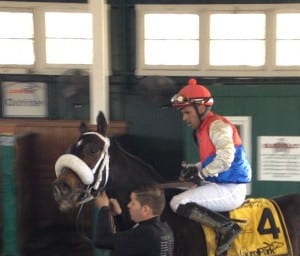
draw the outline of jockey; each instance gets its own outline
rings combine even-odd
[[[215,230],[218,236],[218,242],[216,255],[221,255],[228,250],[232,242],[242,229],[233,221],[217,212],[229,211],[241,206],[246,196],[246,183],[251,182],[251,167],[246,154],[236,127],[226,118],[216,114],[211,111],[214,101],[210,92],[204,85],[198,85],[196,79],[190,79],[187,85],[182,88],[177,94],[172,97],[171,102],[172,107],[179,109],[182,114],[184,122],[194,130],[194,136],[198,146],[200,162],[193,164],[185,164],[181,173],[181,180],[192,180],[199,184],[200,179],[202,184],[187,190],[173,197],[170,204],[173,211],[183,216],[205,225],[209,226]]]

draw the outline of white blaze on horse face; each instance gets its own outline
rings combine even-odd
[[[61,173],[63,168],[69,168],[77,174],[81,180],[85,185],[89,185],[93,183],[94,179],[94,175],[92,171],[87,165],[86,163],[76,156],[71,154],[65,154],[61,156],[60,156],[56,162],[55,164],[55,168],[56,176],[59,177]]]

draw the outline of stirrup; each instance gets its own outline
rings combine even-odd
[[[241,229],[238,224],[234,223],[233,223],[225,227],[222,227],[225,229],[223,234],[219,232],[220,237],[217,249],[216,250],[216,256],[221,256],[230,248],[231,244],[236,237],[238,236],[241,231]]]

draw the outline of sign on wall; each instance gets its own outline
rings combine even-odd
[[[32,82],[28,83],[24,82],[2,82],[2,91],[3,117],[46,117],[48,112],[47,105],[47,99],[46,90],[47,88],[46,83],[38,82]]]
[[[300,136],[259,136],[258,139],[258,180],[279,181],[300,181]]]

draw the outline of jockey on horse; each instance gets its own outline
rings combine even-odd
[[[201,185],[189,189],[173,197],[170,203],[172,210],[178,214],[210,227],[214,229],[218,235],[217,256],[221,255],[228,250],[232,242],[241,231],[241,229],[238,224],[217,212],[223,212],[232,210],[239,207],[244,202],[246,195],[246,183],[251,182],[251,167],[246,154],[236,127],[226,118],[216,114],[211,111],[212,106],[214,102],[210,92],[204,85],[198,85],[196,79],[190,79],[188,84],[172,97],[171,102],[172,107],[179,109],[183,116],[183,121],[194,130],[194,137],[197,143],[199,152],[200,162],[193,164],[185,164],[181,173],[181,180],[192,180]]]

